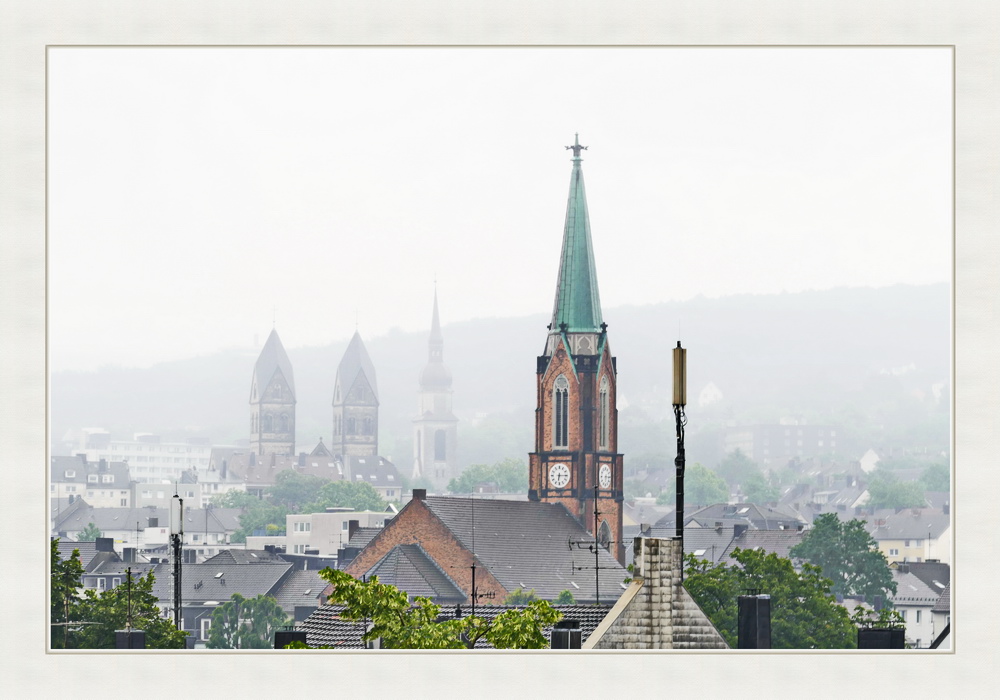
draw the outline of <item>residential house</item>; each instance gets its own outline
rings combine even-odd
[[[890,562],[923,562],[931,559],[950,564],[951,556],[951,521],[949,507],[941,509],[927,508],[907,508],[883,517],[875,518],[871,523],[870,533]]]
[[[417,489],[405,507],[368,544],[344,570],[356,578],[370,574],[396,547],[415,544],[468,597],[472,592],[472,564],[476,563],[476,589],[481,601],[501,601],[510,593],[519,589],[533,589],[539,598],[553,600],[564,590],[569,590],[578,602],[609,602],[621,595],[627,572],[602,545],[592,552],[594,539],[562,505],[532,501],[513,501],[427,496],[425,490]]]
[[[933,620],[933,610],[941,596],[942,591],[934,590],[908,569],[907,564],[900,563],[893,567],[893,578],[898,590],[890,599],[894,609],[902,615],[906,628],[906,642],[916,648],[928,648],[935,636]]]
[[[111,462],[103,458],[92,462],[87,460],[85,453],[71,457],[67,456],[53,456],[50,460],[50,475],[49,484],[50,498],[73,500],[83,497],[94,507],[130,507],[133,502],[133,487],[127,463],[121,461]],[[59,504],[53,502],[54,511]]]
[[[283,546],[289,554],[312,554],[324,557],[336,557],[339,551],[347,545],[350,535],[350,522],[355,521],[356,525],[367,528],[382,528],[388,520],[392,519],[397,511],[393,506],[384,511],[353,511],[349,508],[331,507],[324,512],[314,513],[290,514],[286,516],[286,534],[282,537],[267,536],[265,543],[265,538],[254,536],[247,537],[247,547],[252,548],[259,548],[267,544]]]

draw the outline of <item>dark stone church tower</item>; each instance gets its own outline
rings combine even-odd
[[[537,403],[535,425],[535,450],[529,456],[529,499],[562,503],[623,564],[623,456],[617,452],[616,359],[611,355],[606,326],[602,319],[580,154],[586,148],[577,141],[570,148],[574,154],[554,308],[543,355],[537,358]]]
[[[444,488],[450,479],[457,477],[457,418],[452,411],[452,375],[443,362],[443,338],[440,327],[437,294],[435,290],[431,330],[428,343],[428,361],[420,376],[420,384],[418,414],[414,421],[414,455],[413,478],[426,477],[438,488]]]
[[[296,398],[291,364],[276,331],[272,329],[253,370],[250,399],[251,413],[251,430],[250,447],[252,452],[259,455],[275,454],[280,455],[294,455],[295,417]]]
[[[333,437],[330,450],[335,454],[362,456],[378,456],[378,413],[379,401],[374,367],[358,332],[355,332],[343,356],[336,375],[333,400]]]

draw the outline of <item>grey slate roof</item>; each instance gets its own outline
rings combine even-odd
[[[375,397],[376,404],[378,400],[378,394],[375,370],[359,333],[356,331],[345,351],[337,371],[336,382],[340,389],[341,400],[345,399],[360,375],[364,377]]]
[[[291,363],[275,330],[272,329],[254,367],[253,380],[256,384],[258,392],[258,396],[263,393],[275,375],[279,373],[284,379],[294,398],[295,394],[295,388]]]
[[[259,595],[273,595],[282,580],[291,570],[292,564],[285,562],[265,562],[257,564],[212,564],[207,562],[199,564],[184,564],[182,571],[182,602],[199,604],[210,600],[224,603],[230,599],[233,593],[238,593],[250,599]],[[153,592],[163,602],[172,601],[171,584],[171,565],[161,564],[162,572],[157,569]]]
[[[170,519],[169,509],[155,506],[107,508],[96,508],[85,503],[84,506],[65,512],[55,519],[54,530],[72,532],[82,530],[92,521],[102,532],[125,530],[134,530],[137,526],[141,529],[147,528],[150,518],[156,518],[160,527],[168,527]],[[231,533],[239,528],[239,509],[214,508],[198,509],[185,508],[185,532]]]
[[[347,543],[346,547],[356,547],[360,549],[368,544],[383,528],[379,527],[359,527]]]
[[[210,565],[223,565],[269,563],[287,563],[280,555],[272,553],[266,550],[245,549],[233,548],[222,550],[217,554],[205,560],[203,564]]]
[[[941,596],[941,591],[934,591],[916,576],[910,572],[902,573],[897,570],[893,570],[893,578],[897,585],[897,593],[890,599],[895,606],[904,605],[922,605],[933,606]]]
[[[465,601],[467,596],[451,578],[426,553],[419,544],[409,544],[396,546],[371,568],[366,573],[367,577],[378,576],[380,583],[392,585],[407,593],[410,597],[421,596],[430,598],[437,604],[458,603]]]
[[[556,598],[562,590],[570,590],[578,601],[591,601],[595,599],[595,556],[585,547],[594,539],[562,505],[528,501],[494,500],[429,496],[424,500],[428,508],[455,536],[466,549],[474,552],[477,558],[508,591],[522,587],[535,590],[537,597],[549,600]],[[615,601],[623,592],[621,585],[628,572],[606,551],[600,548],[599,558],[600,597],[602,601]],[[584,543],[581,547],[569,541]]]
[[[361,640],[365,630],[365,622],[344,620],[340,616],[345,606],[341,605],[328,605],[320,607],[299,627],[307,632],[307,644],[311,647],[327,646],[339,649],[363,649],[364,645]],[[580,624],[582,641],[586,641],[610,610],[611,605],[599,606],[587,605],[554,605],[553,607],[563,613],[563,619],[579,620]],[[486,619],[492,619],[501,613],[512,608],[496,605],[476,605],[476,616]],[[440,619],[453,619],[456,613],[455,606],[442,607]],[[463,616],[471,615],[471,607],[465,605],[460,611]],[[492,648],[483,639],[477,643],[476,648]],[[550,636],[552,627],[545,627],[543,631],[546,637]]]
[[[950,584],[950,568],[949,564],[940,562],[926,562],[910,562],[901,564],[897,564],[894,568],[904,568],[916,576],[927,585],[930,589],[940,593]]]
[[[732,540],[722,557],[728,560],[734,549],[760,549],[768,553],[773,553],[783,558],[790,558],[790,550],[797,545],[802,542],[805,533],[801,531],[789,530],[756,530],[748,529]]]
[[[939,613],[950,613],[950,584],[948,584],[933,607],[932,612]]]
[[[273,595],[279,605],[289,616],[294,616],[295,606],[319,606],[322,592],[327,584],[326,580],[320,577],[318,570],[293,570]]]
[[[716,522],[730,519],[750,524],[754,528],[763,530],[778,529],[780,525],[794,529],[804,522],[797,513],[780,507],[763,506],[750,503],[728,504],[719,503],[707,506],[690,515],[686,515],[685,522],[686,527],[693,521],[703,527],[714,527]]]
[[[939,509],[925,508],[905,509],[884,518],[884,525],[878,526],[872,531],[872,535],[875,540],[915,539],[937,539],[950,525],[950,516]]]
[[[77,542],[67,538],[60,538],[57,544],[57,551],[59,556],[62,560],[67,561],[71,558],[73,550],[79,550],[81,563],[86,570],[97,553],[95,542]]]

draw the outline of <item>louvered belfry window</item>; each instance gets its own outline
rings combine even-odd
[[[565,376],[561,375],[555,380],[553,389],[554,407],[554,442],[553,447],[556,449],[568,447],[568,395],[569,383]]]

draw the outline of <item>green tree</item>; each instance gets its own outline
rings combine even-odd
[[[570,590],[566,589],[566,590],[561,591],[557,597],[553,602],[554,604],[565,605],[569,605],[577,603],[573,594]]]
[[[732,489],[743,483],[747,478],[754,474],[759,474],[760,470],[757,464],[750,459],[741,449],[738,448],[732,452],[728,453],[720,462],[715,472],[727,482]]]
[[[126,627],[130,621],[132,629],[145,630],[147,649],[173,649],[184,648],[186,633],[175,628],[173,621],[162,618],[158,605],[158,600],[152,591],[155,578],[151,570],[144,576],[136,577],[102,593],[90,589],[86,590],[77,610],[78,619],[85,623],[72,633],[70,646],[74,648],[109,649],[116,647],[115,631]]]
[[[921,507],[926,505],[923,487],[920,482],[903,482],[891,470],[879,468],[873,473],[868,486],[870,498],[866,505],[871,508],[898,508]]]
[[[213,611],[206,647],[214,649],[264,649],[273,647],[273,638],[275,631],[288,624],[288,617],[273,597],[261,595],[248,599],[238,593],[234,593],[230,600]]]
[[[70,622],[79,620],[78,606],[79,602],[77,594],[84,568],[80,560],[80,553],[78,549],[74,549],[69,559],[63,560],[58,553],[58,539],[53,539],[51,543],[50,568],[50,621],[51,625],[50,644],[53,649],[68,647],[70,631]]]
[[[314,500],[304,506],[300,512],[307,513],[323,512],[329,507],[348,507],[356,511],[384,511],[388,505],[381,497],[376,489],[366,482],[352,481],[329,481],[321,486],[314,495]]]
[[[239,517],[240,527],[231,537],[231,542],[237,543],[246,541],[246,537],[251,535],[258,530],[267,530],[269,526],[276,526],[280,532],[285,529],[286,517],[288,510],[285,506],[275,506],[265,500],[252,499]]]
[[[479,638],[485,639],[496,648],[544,648],[549,645],[542,630],[562,617],[547,601],[534,600],[524,608],[509,609],[491,620],[473,616],[438,621],[440,607],[424,597],[416,597],[411,605],[407,594],[393,586],[380,583],[376,575],[367,581],[359,581],[342,571],[326,568],[319,574],[334,586],[329,602],[346,605],[341,617],[348,620],[366,620],[372,625],[363,638],[368,642],[379,638],[384,648],[409,649],[445,649],[472,648]]]
[[[777,487],[768,482],[762,474],[760,472],[749,475],[744,481],[741,487],[746,501],[750,503],[759,504],[774,502],[780,497],[780,493]]]
[[[95,523],[91,522],[77,535],[77,542],[91,542],[96,541],[97,538],[103,537],[101,530],[97,527]]]
[[[460,476],[451,480],[447,487],[449,492],[457,494],[466,494],[473,493],[478,484],[488,483],[495,484],[500,493],[525,493],[528,489],[528,468],[524,461],[508,458],[490,465],[480,464],[474,464],[467,467]]]
[[[725,481],[708,469],[697,462],[685,469],[684,484],[685,504],[698,505],[709,505],[714,503],[727,502],[729,498],[729,490]],[[661,492],[657,499],[657,505],[670,505],[676,503],[675,492],[675,486],[672,482],[670,487]]]
[[[290,513],[304,512],[302,507],[315,500],[316,493],[331,480],[308,474],[300,474],[292,468],[281,472],[276,475],[274,485],[265,490],[266,496],[272,505],[286,507]]]
[[[214,506],[222,508],[238,508],[243,509],[251,507],[262,499],[259,496],[245,491],[231,490],[223,494],[219,494],[212,497],[211,501]]]
[[[801,573],[796,572],[790,560],[759,550],[745,550],[735,549],[731,555],[738,565],[732,566],[721,564],[714,566],[691,555],[686,557],[685,587],[732,648],[738,645],[738,596],[753,588],[771,596],[771,615],[772,647],[778,649],[831,649],[856,647],[856,631],[845,608],[837,604],[830,590],[831,581],[822,576],[818,567],[804,563]]]
[[[834,513],[825,513],[816,518],[811,529],[807,531],[801,542],[790,550],[790,556],[800,558],[819,568],[833,583],[831,590],[834,594],[871,597],[877,595],[887,598],[896,592],[896,586],[884,554],[879,550],[876,542],[866,530],[862,520],[851,520],[845,523]]]
[[[538,599],[534,589],[530,589],[526,590],[522,588],[518,588],[507,595],[502,604],[509,606],[522,606]]]
[[[921,476],[921,481],[924,489],[927,491],[950,492],[951,483],[949,466],[945,464],[932,464],[925,469]]]

